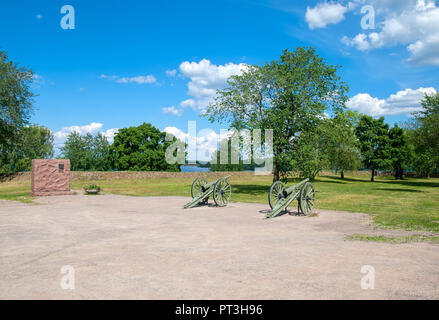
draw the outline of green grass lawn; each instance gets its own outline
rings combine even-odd
[[[372,236],[357,234],[352,234],[354,235],[347,236],[345,240],[358,241],[368,241],[375,242],[398,243],[421,242],[439,243],[439,237],[437,236],[412,235],[406,236]]]
[[[314,182],[316,189],[317,208],[324,209],[367,213],[371,215],[375,224],[382,227],[412,230],[421,230],[439,232],[439,178],[423,179],[409,178],[399,182],[390,177],[378,177],[374,183],[369,182],[369,176],[348,176],[343,180],[336,176],[323,176],[317,178]],[[165,196],[176,195],[189,197],[192,179],[186,178],[153,178],[155,179],[102,181],[96,180],[72,181],[72,189],[81,189],[87,185],[97,183],[104,193],[110,193],[137,196]],[[262,203],[268,206],[267,195],[271,182],[271,176],[253,176],[249,177],[232,177],[230,181],[232,185],[232,202],[249,202]],[[29,196],[30,186],[28,182],[5,182],[0,184],[0,199],[16,200],[26,202],[33,200]],[[287,185],[292,185],[296,181],[290,181]]]
[[[14,181],[10,182],[0,182],[0,199],[18,201],[26,203],[32,203],[32,197],[30,197],[30,182],[25,182],[21,181],[19,182]]]

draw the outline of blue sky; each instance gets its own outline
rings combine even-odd
[[[424,92],[433,92],[439,89],[439,5],[434,1],[409,0],[293,1],[270,0],[174,1],[58,1],[54,0],[36,1],[3,1],[0,5],[0,49],[8,52],[10,59],[34,70],[36,74],[34,90],[37,94],[32,122],[49,127],[56,135],[58,145],[70,131],[93,132],[102,131],[110,137],[115,129],[149,122],[162,130],[166,129],[182,136],[187,130],[187,120],[197,120],[197,129],[210,128],[219,133],[220,126],[199,117],[199,113],[210,99],[214,90],[222,87],[228,75],[239,73],[244,64],[262,64],[279,57],[283,49],[299,46],[313,46],[329,63],[342,65],[341,76],[350,87],[348,107],[376,116],[383,115],[390,124],[406,120],[409,113],[419,107],[419,100]],[[75,30],[65,30],[60,27],[61,9],[66,4],[75,8]],[[371,5],[375,12],[375,29],[362,29],[361,21],[365,14],[360,11],[366,5]],[[210,143],[209,137],[200,137],[200,143]]]

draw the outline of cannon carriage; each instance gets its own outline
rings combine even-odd
[[[213,195],[213,199],[216,205],[220,207],[226,206],[229,202],[231,197],[231,186],[228,180],[230,176],[226,176],[215,181],[209,183],[205,178],[196,178],[192,184],[191,191],[192,201],[186,204],[183,208],[191,208],[199,204],[207,204],[210,196]]]
[[[268,200],[271,210],[265,215],[267,219],[275,217],[288,208],[288,207],[294,200],[298,199],[298,211],[307,216],[311,214],[314,207],[315,199],[315,189],[312,183],[309,182],[309,179],[305,179],[299,183],[287,188],[282,182],[278,181],[274,182],[271,186],[268,193]]]

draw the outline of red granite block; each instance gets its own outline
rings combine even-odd
[[[34,159],[32,162],[32,174],[31,178],[32,184],[32,190],[31,195],[34,196],[69,195],[74,193],[70,189],[70,160],[66,159]]]

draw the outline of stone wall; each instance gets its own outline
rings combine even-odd
[[[238,177],[253,176],[253,172],[147,172],[125,171],[101,172],[70,171],[70,180],[109,180],[132,179],[159,178],[189,178],[204,177],[209,179],[213,179],[227,175]],[[22,173],[6,174],[0,175],[0,182],[13,181],[31,181],[31,172],[20,172]],[[348,171],[344,173],[347,175],[370,176],[370,171],[356,171],[352,172]],[[379,172],[378,176],[391,176],[392,172]],[[324,171],[318,175],[334,175],[334,172]],[[404,173],[405,176],[417,176],[415,173]]]
[[[72,175],[72,180],[117,180],[126,179],[131,180],[152,178],[190,178],[203,177],[212,179],[225,176],[226,175],[231,175],[236,177],[247,176],[252,176],[255,174],[252,172],[169,172],[125,171],[101,172],[86,172],[76,171],[71,173]]]

